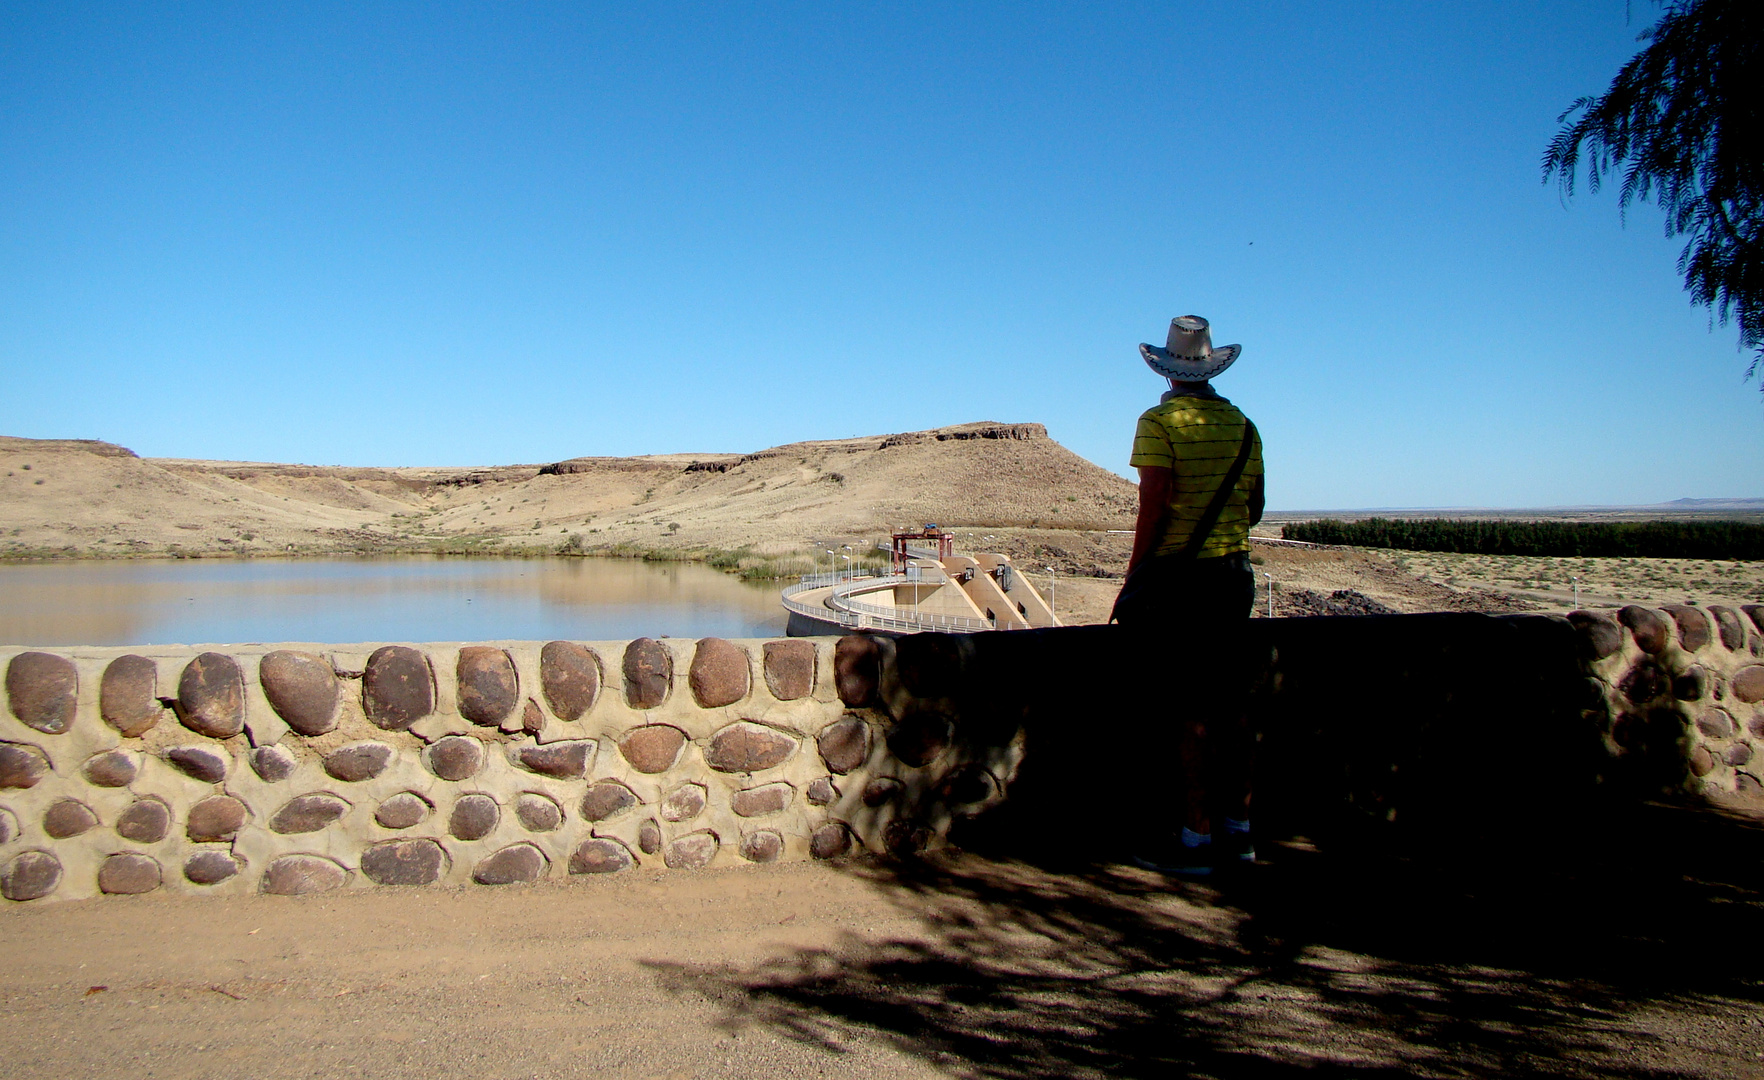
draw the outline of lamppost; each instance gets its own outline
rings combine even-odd
[[[1045,566],[1050,575],[1048,604],[1051,618],[1057,624],[1056,596],[1055,596],[1057,581],[1056,570],[1051,566]]]
[[[837,564],[834,557],[835,553],[833,549],[825,549],[829,557],[829,574],[836,578],[837,574]]]
[[[1268,618],[1274,618],[1274,587],[1271,575],[1264,570],[1263,575],[1267,585],[1268,595],[1267,594],[1268,614]]]
[[[1573,585],[1574,607],[1578,610],[1580,606],[1579,587],[1579,579],[1577,576],[1571,578]]]

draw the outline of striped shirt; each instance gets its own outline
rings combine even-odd
[[[1169,515],[1152,555],[1171,555],[1182,551],[1240,450],[1247,420],[1225,397],[1177,396],[1167,394],[1159,405],[1143,413],[1138,422],[1130,464],[1135,467],[1163,467],[1174,469]],[[1208,558],[1249,551],[1250,503],[1263,475],[1262,445],[1257,435],[1242,474],[1198,556]]]

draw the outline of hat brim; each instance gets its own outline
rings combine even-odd
[[[1233,344],[1215,348],[1203,359],[1191,359],[1174,356],[1166,349],[1143,343],[1139,347],[1143,359],[1158,374],[1169,379],[1195,382],[1207,380],[1220,374],[1233,364],[1240,354],[1242,345]]]

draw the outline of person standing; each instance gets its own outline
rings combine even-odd
[[[1189,314],[1172,320],[1164,349],[1141,343],[1140,356],[1171,385],[1158,404],[1139,417],[1130,462],[1139,472],[1139,508],[1128,572],[1110,618],[1132,632],[1157,690],[1146,708],[1170,717],[1152,728],[1166,750],[1173,741],[1185,788],[1180,832],[1157,820],[1158,806],[1142,807],[1153,823],[1133,855],[1138,865],[1188,877],[1254,861],[1249,812],[1252,739],[1246,718],[1250,668],[1245,661],[1245,633],[1256,595],[1247,536],[1264,509],[1264,471],[1259,433],[1243,413],[1212,388],[1210,380],[1234,364],[1242,346],[1212,347],[1208,320]],[[1224,828],[1216,841],[1212,826],[1215,797]]]

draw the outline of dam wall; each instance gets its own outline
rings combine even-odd
[[[6,702],[0,712],[0,894],[10,903],[152,892],[297,894],[356,887],[496,886],[570,875],[693,869],[1002,841],[1028,853],[1080,859],[1111,857],[1138,832],[1174,824],[1182,793],[1164,729],[1182,715],[1196,667],[1182,646],[1190,627],[1154,642],[1095,626],[965,635],[821,638],[25,649],[0,648]],[[1257,823],[1265,835],[1330,837],[1360,831],[1430,844],[1456,830],[1490,829],[1610,798],[1688,797],[1754,813],[1764,808],[1764,608],[1634,608],[1561,617],[1446,614],[1252,621],[1244,651],[1257,749]]]

